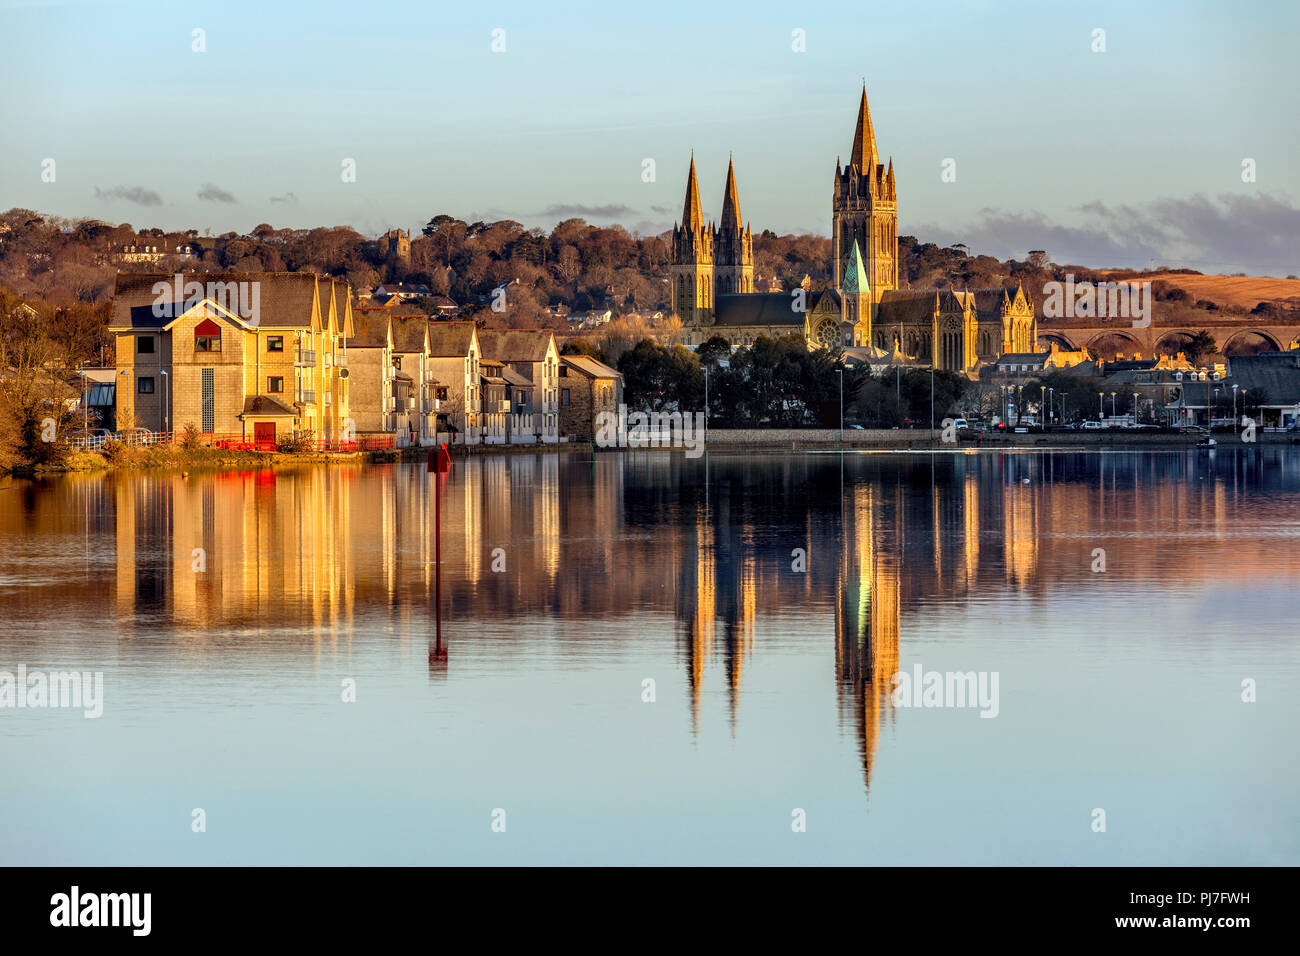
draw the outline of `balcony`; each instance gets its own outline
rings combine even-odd
[[[317,363],[317,354],[315,350],[298,350],[294,363],[296,367],[315,367]]]
[[[385,403],[384,407],[386,412],[391,413],[395,413],[397,408],[397,400],[395,396],[387,396],[385,399]]]
[[[301,390],[298,399],[295,403],[300,405],[315,404],[316,402],[316,394],[315,390]]]
[[[433,370],[425,369],[423,377],[423,381],[427,384],[436,384],[436,376]]]
[[[432,414],[437,413],[440,409],[440,402],[436,399],[424,398],[422,405],[424,414]]]
[[[338,367],[347,367],[348,363],[347,358],[345,353],[339,353],[334,356],[334,364]]]
[[[326,391],[324,394],[324,404],[327,408],[333,404],[333,396],[331,391]]]

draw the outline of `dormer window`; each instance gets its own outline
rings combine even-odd
[[[217,353],[221,352],[221,330],[219,325],[210,319],[206,319],[195,328],[195,352]]]

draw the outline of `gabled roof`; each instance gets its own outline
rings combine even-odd
[[[589,356],[578,354],[560,356],[561,360],[570,367],[589,377],[599,379],[622,379],[621,373],[607,365]]]
[[[184,285],[191,282],[202,283],[206,294],[209,283],[257,283],[258,327],[307,329],[313,327],[313,305],[317,292],[317,282],[323,283],[321,294],[336,280],[310,273],[256,272],[237,273],[224,272],[186,272],[181,275],[182,288],[181,293],[185,297]],[[120,273],[116,276],[110,328],[118,330],[147,327],[160,328],[162,323],[145,326],[136,323],[144,316],[136,310],[143,306],[150,320],[153,303],[164,298],[168,301],[175,297],[176,275],[159,273]]]
[[[510,362],[545,362],[554,334],[547,330],[484,330],[479,331],[479,340],[482,353],[486,358]]]
[[[535,387],[533,382],[525,376],[509,367],[506,367],[503,372],[503,377],[507,383],[514,387],[521,388],[531,388]]]
[[[795,298],[787,293],[728,293],[715,296],[715,326],[781,326],[802,327],[805,323],[805,312],[794,311]]]
[[[392,320],[388,313],[368,311],[353,315],[354,334],[345,341],[348,348],[383,348],[390,344],[390,324]]]
[[[939,306],[939,296],[937,290],[886,290],[882,294],[877,313],[877,324],[931,324]]]
[[[427,317],[423,316],[393,316],[391,320],[392,326],[393,348],[395,352],[412,353],[423,353],[425,350],[429,324]]]
[[[428,323],[430,355],[436,357],[465,357],[470,353],[472,344],[476,337],[475,323],[470,321],[460,322],[432,321]]]

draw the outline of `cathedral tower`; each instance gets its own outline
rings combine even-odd
[[[897,265],[897,203],[892,158],[886,171],[878,153],[864,85],[849,163],[842,167],[837,159],[833,198],[834,286],[841,289],[855,242],[862,251],[874,303],[878,303],[884,292],[898,288]]]
[[[744,223],[741,215],[733,164],[730,160],[724,193],[724,202],[719,226],[714,235],[716,290],[718,294],[753,292],[753,267],[752,232]]]
[[[672,310],[679,316],[684,326],[712,324],[714,285],[713,228],[705,223],[702,216],[695,165],[692,153],[681,226],[674,224],[670,265]]]

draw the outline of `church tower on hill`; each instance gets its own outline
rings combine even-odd
[[[841,289],[855,243],[862,252],[874,302],[878,304],[884,292],[898,288],[897,261],[897,199],[892,159],[887,168],[880,162],[864,84],[849,162],[843,167],[837,159],[833,197],[834,288]]]

